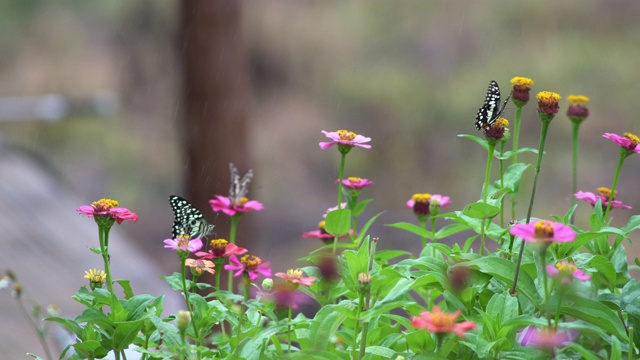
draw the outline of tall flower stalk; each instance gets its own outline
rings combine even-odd
[[[611,194],[615,194],[619,176],[624,160],[634,153],[640,153],[640,138],[634,134],[626,132],[621,136],[610,133],[606,133],[602,136],[620,145],[620,158],[614,176],[613,183],[610,190]],[[603,217],[606,219],[614,201],[609,201],[606,210]]]
[[[549,126],[556,113],[559,111],[559,103],[560,95],[556,93],[547,91],[543,91],[538,93],[536,97],[538,102],[538,114],[542,124],[538,153],[531,195],[525,223],[528,224],[531,218],[532,211],[535,198],[536,189],[540,171],[546,138]],[[514,276],[513,284],[510,290],[510,294],[515,294],[524,251],[524,243],[522,243],[519,251],[516,269]]]
[[[569,95],[567,98],[570,104],[567,111],[567,115],[572,123],[572,194],[575,194],[578,190],[577,178],[578,150],[578,142],[579,138],[578,136],[580,124],[586,119],[589,114],[589,110],[586,106],[589,100],[588,97],[581,95]],[[576,199],[572,196],[572,204],[576,204]],[[573,215],[571,220],[573,224]]]
[[[512,138],[513,138],[512,161],[512,165],[517,163],[520,123],[522,115],[522,108],[529,102],[530,96],[530,90],[534,83],[532,79],[524,77],[515,77],[511,79],[511,84],[513,85],[512,100],[516,107]],[[511,194],[511,220],[516,219],[516,214],[515,212],[517,200],[517,194]]]

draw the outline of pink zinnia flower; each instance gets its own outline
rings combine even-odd
[[[335,206],[327,209],[325,213],[324,215],[323,213],[323,218],[326,218],[326,214],[339,209],[346,209],[347,207],[347,203],[345,202],[343,202],[339,205],[341,206]]]
[[[243,213],[251,211],[258,211],[263,210],[264,207],[263,204],[255,200],[250,200],[246,197],[242,197],[237,203],[232,202],[231,198],[219,195],[215,195],[216,199],[208,200],[213,210],[213,211],[217,212],[221,211],[229,216],[233,216],[239,213]]]
[[[460,309],[453,313],[445,313],[437,306],[434,307],[432,312],[424,311],[421,312],[420,316],[412,318],[411,325],[414,327],[421,329],[426,329],[431,332],[440,333],[445,333],[452,332],[463,338],[466,331],[474,330],[476,328],[476,324],[469,321],[464,321],[456,324],[456,320],[461,313]]]
[[[360,190],[366,187],[370,186],[374,184],[374,182],[367,179],[365,179],[357,177],[348,177],[342,181],[344,187],[351,190]],[[336,178],[335,184],[339,184],[340,180]]]
[[[437,194],[421,193],[417,193],[412,196],[412,198],[406,202],[406,207],[413,209],[415,216],[423,216],[431,214],[436,215],[439,211],[440,208],[450,205],[451,203],[450,197]]]
[[[528,326],[523,331],[518,334],[517,340],[521,345],[528,346],[533,346],[545,349],[551,349],[565,345],[570,342],[576,337],[576,332],[568,331],[555,330],[551,328],[547,328],[539,329],[533,326]]]
[[[236,255],[231,255],[229,259],[232,264],[224,265],[224,270],[235,271],[234,277],[238,277],[244,273],[247,273],[251,281],[255,281],[259,275],[266,277],[271,277],[272,273],[270,267],[270,262],[263,263],[261,258],[251,255],[243,255],[239,261]]]
[[[596,194],[589,192],[578,191],[574,196],[578,199],[584,200],[594,206],[600,198],[601,201],[601,205],[606,208],[610,199],[614,199],[617,195],[617,190],[612,197],[610,189],[601,186],[598,190],[598,194]],[[620,201],[616,200],[613,200],[611,206],[612,208],[631,209],[632,207],[624,204]]]
[[[574,240],[577,234],[569,226],[559,223],[542,220],[525,224],[517,224],[511,227],[510,234],[521,238],[525,241],[532,242],[536,242],[540,241],[545,242],[570,242]]]
[[[324,134],[333,141],[327,142],[320,142],[319,145],[322,150],[326,149],[334,145],[341,145],[349,147],[358,146],[366,149],[370,149],[371,145],[363,144],[371,141],[371,138],[356,134],[350,131],[346,130],[339,130],[335,132],[329,132],[322,130],[323,135]]]
[[[640,138],[632,133],[626,132],[621,136],[611,133],[604,133],[602,136],[611,140],[623,148],[631,152],[640,153],[640,146],[637,145],[640,143]]]
[[[311,286],[316,279],[316,277],[304,277],[303,271],[299,269],[289,269],[286,273],[280,272],[275,274],[275,276],[279,277],[293,284],[305,286]]]
[[[223,257],[228,257],[232,255],[241,255],[247,252],[248,250],[244,248],[238,246],[234,244],[228,243],[228,241],[224,239],[214,239],[209,242],[210,248],[207,252],[197,252],[195,255],[204,259],[213,259]]]
[[[303,238],[310,237],[317,238],[323,240],[333,240],[333,235],[327,233],[325,229],[325,223],[327,223],[323,220],[324,221],[320,221],[318,225],[319,229],[314,231],[304,232],[302,235]]]
[[[552,277],[561,277],[568,280],[571,277],[583,281],[587,281],[591,279],[591,276],[587,275],[572,262],[566,261],[568,260],[564,260],[559,262],[555,265],[547,265],[546,270],[548,275]]]
[[[198,238],[194,239],[190,239],[189,235],[178,235],[178,237],[174,239],[165,239],[164,241],[165,245],[164,248],[168,248],[177,251],[185,251],[194,252],[200,249],[203,245],[202,241]]]
[[[76,210],[80,213],[89,216],[87,217],[104,216],[109,216],[115,220],[120,225],[124,220],[133,221],[138,221],[138,215],[125,208],[121,208],[117,207],[119,203],[115,200],[103,198],[97,201],[92,202],[91,205],[85,205],[81,206]]]

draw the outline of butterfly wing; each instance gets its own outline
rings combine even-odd
[[[497,119],[500,114],[501,114],[504,107],[500,108],[500,90],[496,81],[492,80],[489,84],[484,102],[482,106],[478,111],[475,124],[478,130],[489,128]]]
[[[229,165],[231,177],[230,182],[230,189],[229,194],[230,200],[234,203],[239,203],[241,198],[247,195],[248,191],[248,185],[252,179],[253,175],[253,171],[251,169],[241,178],[239,173],[237,169],[233,163],[230,163]]]
[[[172,235],[175,239],[180,235],[189,235],[191,239],[200,238],[209,234],[213,230],[214,226],[207,223],[201,212],[197,209],[188,201],[178,196],[174,195],[169,198],[170,204],[174,213],[174,221],[172,229]]]

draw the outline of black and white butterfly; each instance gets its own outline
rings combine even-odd
[[[248,194],[248,189],[247,187],[253,177],[253,172],[250,168],[242,178],[237,169],[232,162],[229,166],[231,177],[229,194],[229,198],[232,204],[239,205],[241,204],[241,199]]]
[[[484,102],[482,106],[478,111],[475,124],[477,129],[489,129],[501,115],[504,110],[507,103],[510,98],[511,94],[508,95],[501,107],[500,101],[501,97],[499,86],[496,81],[492,80],[489,84]]]
[[[208,224],[202,213],[197,209],[188,201],[177,195],[173,195],[168,198],[174,214],[175,218],[172,229],[172,235],[174,239],[181,235],[189,235],[190,239],[201,238],[206,236],[213,231],[215,225]]]

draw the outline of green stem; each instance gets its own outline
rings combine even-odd
[[[194,333],[194,342],[199,346],[200,342],[199,332],[196,325],[194,309],[192,307],[189,300],[189,295],[190,293],[186,283],[186,262],[187,256],[180,254],[181,264],[181,274],[183,291],[184,293],[187,310],[191,312],[191,323],[193,327]]]
[[[106,281],[108,289],[111,295],[115,296],[113,288],[112,279],[110,269],[110,262],[108,250],[109,234],[109,228],[105,228],[105,226],[99,226],[99,238],[101,254],[103,259],[104,265],[104,270],[106,274]]]
[[[504,155],[505,141],[501,141],[500,144],[500,152],[499,150],[500,156],[499,164],[500,182],[500,187],[504,189],[504,161],[502,158],[503,153]],[[504,196],[501,197],[500,214],[500,226],[504,228]]]
[[[549,311],[550,292],[548,284],[548,275],[546,269],[546,246],[545,249],[539,252],[539,256],[540,260],[539,261],[540,265],[539,272],[542,272],[543,282],[543,286],[545,298],[544,300],[546,309],[545,314],[547,318],[548,326],[550,329],[552,325],[551,321],[551,317]]]
[[[231,222],[229,238],[229,243],[234,244],[235,244],[236,238],[236,233],[239,219],[241,215],[242,214],[236,214],[231,217]],[[228,275],[227,283],[228,287],[227,287],[229,292],[233,293],[233,272],[229,270]]]
[[[288,352],[290,355],[291,351],[291,334],[293,330],[292,327],[291,322],[292,324],[292,310],[293,308],[291,304],[290,303],[288,310],[288,323],[289,321],[288,330]]]
[[[488,189],[491,170],[495,146],[496,145],[494,141],[488,141],[488,156],[485,171],[485,177],[483,186],[482,197],[483,202],[487,204],[488,194]]]
[[[572,130],[572,181],[571,204],[575,206],[576,200],[574,194],[576,194],[578,190],[577,189],[577,174],[578,152],[578,139],[579,141],[578,135],[580,122],[572,122],[573,125]],[[575,223],[574,222],[574,217],[572,214],[571,220],[571,224]]]
[[[357,351],[358,335],[360,323],[360,318],[362,309],[364,306],[364,294],[360,293],[359,296],[358,306],[356,310],[355,324],[354,329],[353,341],[352,350],[352,359],[357,359],[358,352]]]
[[[634,335],[634,328],[630,326],[628,336],[629,334],[629,343],[628,348],[629,346],[628,356],[628,360],[631,360],[636,359],[635,354]]]
[[[541,133],[536,166],[535,170],[534,179],[531,196],[527,213],[526,222],[528,224],[530,220],[532,212],[533,205],[535,198],[536,189],[540,171],[546,138],[550,121],[542,121]],[[522,259],[523,254],[525,246],[524,242],[522,242],[519,252],[513,284],[510,290],[510,294],[515,295],[516,293],[516,288],[520,270]]]
[[[344,172],[346,160],[346,153],[341,153],[341,159],[339,173],[339,181],[338,186],[339,184],[338,191],[338,209],[341,209],[342,198],[343,184]]]
[[[39,341],[45,353],[45,357],[49,360],[53,359],[48,345],[45,338],[43,329],[38,326],[34,319],[29,313],[26,308],[22,300],[22,297],[16,297],[16,301],[18,302],[21,312],[23,316],[27,321],[29,325],[36,334]]]
[[[420,217],[419,220],[420,227],[426,231],[426,221],[427,221],[426,217],[422,216],[424,217]],[[427,239],[426,237],[421,237],[422,249],[423,249],[426,247]]]
[[[618,181],[619,176],[621,169],[621,168],[626,157],[626,154],[622,151],[621,150],[619,161],[615,172],[608,203],[604,214],[605,223],[606,221],[614,199],[614,196]]]
[[[517,164],[517,154],[519,138],[519,133],[520,123],[522,112],[522,107],[516,107],[516,111],[514,125],[514,130],[512,134],[513,141],[512,158],[512,164]],[[517,200],[517,193],[511,193],[511,220],[516,219],[515,209]]]

